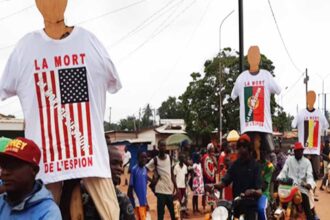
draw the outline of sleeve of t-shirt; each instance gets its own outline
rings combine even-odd
[[[0,80],[0,100],[4,101],[4,100],[13,96],[17,95],[18,85],[19,65],[20,61],[19,60],[18,51],[16,48],[10,56],[8,60]]]
[[[275,80],[273,76],[269,73],[270,85],[270,92],[273,93],[278,94],[276,95],[280,94],[281,90],[281,88],[277,82]]]
[[[102,58],[103,68],[105,78],[107,89],[109,93],[116,93],[122,86],[121,82],[114,64],[113,63],[106,49],[103,45],[96,37],[92,35],[93,36],[93,40],[97,48],[98,52]]]
[[[153,171],[155,168],[154,159],[151,159],[146,166],[146,167],[149,171]]]
[[[231,97],[234,101],[239,95],[239,90],[240,84],[239,86],[240,82],[239,84],[240,80],[240,77],[237,78],[232,91],[231,93]]]
[[[107,89],[109,93],[116,93],[122,86],[116,69],[108,54],[106,53],[107,57],[106,55],[104,59],[104,63],[106,70],[107,75],[108,73],[107,85]]]

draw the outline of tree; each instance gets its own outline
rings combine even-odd
[[[275,108],[275,114],[272,115],[272,119],[273,125],[274,130],[276,130],[280,132],[289,131],[293,128],[292,127],[291,125],[294,118],[294,117],[289,114],[285,113],[282,107],[279,106]]]
[[[165,119],[181,119],[184,117],[184,113],[182,107],[182,103],[174,97],[171,97],[170,95],[166,101],[162,102],[161,106],[158,109],[158,114],[160,118]]]
[[[149,104],[147,104],[145,108],[143,110],[143,114],[141,122],[141,128],[147,128],[152,126],[153,124],[153,119],[152,121],[153,114],[152,110]]]
[[[119,125],[115,123],[108,124],[110,123],[105,121],[104,122],[104,130],[107,131],[113,131],[120,130]]]
[[[127,118],[125,119],[121,119],[119,123],[119,130],[130,131],[136,131],[137,129],[138,120],[134,117],[136,116],[127,116]]]

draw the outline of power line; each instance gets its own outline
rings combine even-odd
[[[293,84],[287,87],[288,88],[286,92],[283,96],[283,97],[286,96],[298,83],[300,79],[301,81],[302,76],[303,78],[305,73],[304,71],[297,79]],[[326,80],[325,79],[330,76],[330,73],[329,73],[323,77],[319,74],[318,73],[314,73],[322,80]]]
[[[287,87],[288,88],[286,93],[285,94],[284,93],[282,97],[286,96],[298,83],[301,79],[303,77],[304,77],[305,72],[303,72],[298,78],[291,86]]]
[[[286,52],[292,64],[299,73],[303,72],[297,67],[297,66],[293,60],[286,45],[283,37],[280,30],[279,26],[275,17],[275,16],[270,0],[268,0],[268,4],[270,8],[272,15],[273,18],[279,35]]]
[[[177,7],[166,17],[165,18],[161,24],[156,27],[156,28],[151,35],[151,36],[156,35],[165,27],[166,27],[166,23],[172,18],[174,17],[179,7]],[[170,23],[173,21],[168,22]]]
[[[176,19],[184,14],[196,1],[197,0],[194,0],[194,1],[189,4],[191,5],[189,5],[185,8],[173,19],[165,26],[160,30],[156,33],[155,32],[155,31],[143,42],[137,47],[125,56],[118,61],[121,62],[125,60],[140,49],[150,41],[157,36],[172,24]]]
[[[167,80],[171,77],[174,72],[175,69],[181,60],[183,56],[183,52],[190,44],[196,32],[201,24],[212,1],[213,0],[210,0],[208,4],[198,22],[193,30],[192,34],[189,35],[190,37],[185,46],[181,51],[180,54],[181,54],[174,64],[170,69],[169,73],[165,75],[165,76],[158,87],[157,88],[152,94],[151,99],[150,97],[149,102],[152,100],[155,95],[163,86]]]
[[[135,2],[128,5],[122,7],[105,13],[94,17],[92,18],[87,19],[83,21],[78,22],[77,24],[81,24],[92,21],[93,20],[101,18],[107,16],[107,15],[116,13],[132,7],[136,5],[140,4],[146,1],[149,1],[147,0],[142,0]]]
[[[152,23],[158,19],[164,14],[168,11],[161,12],[165,9],[171,4],[177,0],[173,0],[171,1],[170,1],[164,6],[155,12],[150,16],[143,21],[137,26],[130,31],[118,40],[116,41],[108,47],[114,47],[116,46],[126,39],[142,30],[148,25]],[[181,1],[169,8],[168,10],[170,10],[175,6],[184,1],[182,0]],[[156,18],[152,20],[155,16]]]
[[[10,17],[14,16],[23,12],[35,6],[34,5],[34,4],[31,5],[26,7],[22,9],[12,13],[13,14],[10,14],[6,16],[0,18],[0,21],[2,21]]]

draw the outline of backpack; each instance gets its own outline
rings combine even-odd
[[[152,159],[154,160],[154,164],[155,168],[153,174],[153,176],[149,185],[149,187],[154,194],[155,194],[155,188],[160,177],[157,170],[157,166],[158,162],[157,160],[157,156],[156,156]]]

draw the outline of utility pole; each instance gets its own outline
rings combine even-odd
[[[243,0],[239,0],[238,5],[239,3],[239,44],[240,62],[240,72],[243,72],[244,56],[244,33],[243,16]]]
[[[327,119],[327,115],[326,102],[326,98],[327,94],[325,93],[324,93],[324,114],[326,119],[329,120]]]
[[[141,116],[141,108],[139,108],[139,115],[138,126],[138,130],[140,130],[140,126]]]
[[[136,121],[135,116],[134,114],[133,116],[133,121],[134,131],[137,132],[136,126],[136,122],[134,121]]]
[[[156,110],[154,107],[153,111],[154,115],[153,113],[153,126],[155,126],[156,122]]]
[[[328,121],[327,115],[326,104],[326,95],[328,94],[324,93],[324,114],[327,121]],[[324,139],[327,135],[327,129],[325,129],[324,134]]]
[[[109,124],[111,128],[111,107],[109,107]]]
[[[308,87],[308,83],[309,79],[307,67],[305,73],[304,83],[306,86],[306,108],[307,106],[307,97]]]
[[[221,91],[223,86],[222,83],[222,74],[221,57],[221,29],[224,22],[234,11],[233,9],[231,12],[226,15],[223,19],[220,24],[219,31],[219,89],[220,87],[219,92],[219,144],[222,145],[222,133],[223,129],[222,118],[222,98]]]

